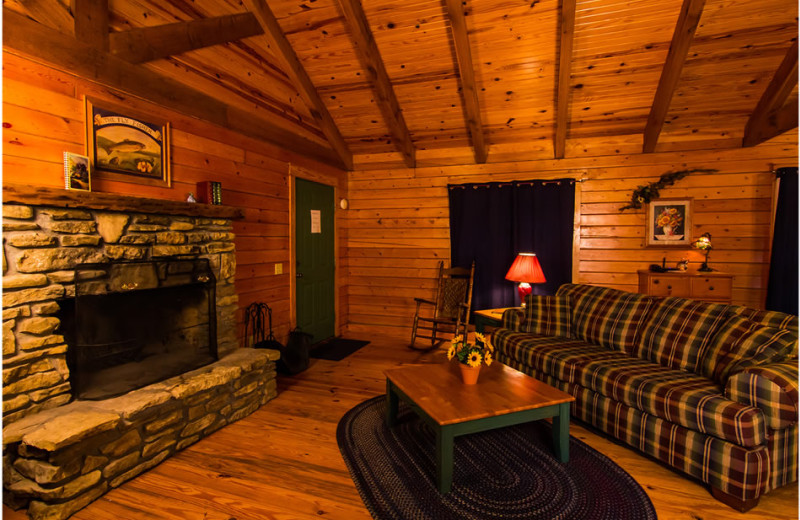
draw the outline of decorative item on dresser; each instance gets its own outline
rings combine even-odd
[[[733,275],[719,272],[683,272],[679,271],[663,272],[654,272],[647,270],[638,270],[639,286],[638,292],[655,296],[669,296],[687,298],[720,303],[731,303]]]

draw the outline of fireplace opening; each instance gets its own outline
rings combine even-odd
[[[207,259],[172,259],[146,262],[137,261],[108,264],[84,264],[75,270],[75,298],[61,300],[61,324],[68,345],[67,358],[73,395],[75,399],[99,400],[121,395],[130,391],[201,367],[217,360],[215,292],[216,281]]]

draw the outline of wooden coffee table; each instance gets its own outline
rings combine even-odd
[[[449,492],[452,484],[454,439],[458,436],[548,418],[553,418],[553,439],[555,456],[564,464],[568,461],[570,403],[575,399],[568,394],[498,362],[493,363],[491,367],[483,365],[477,385],[464,385],[461,380],[457,361],[425,365],[411,365],[385,371],[387,382],[387,424],[391,427],[395,424],[398,411],[399,399],[403,399],[415,412],[433,428],[436,434],[436,456],[437,486],[441,493]]]

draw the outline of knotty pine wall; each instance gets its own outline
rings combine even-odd
[[[662,192],[662,197],[692,197],[694,201],[694,236],[710,231],[715,249],[711,252],[710,264],[718,270],[735,274],[733,303],[763,308],[768,268],[774,167],[797,166],[797,132],[793,131],[754,148],[604,156],[473,165],[355,171],[349,174],[350,207],[345,216],[349,314],[348,330],[354,334],[380,333],[409,336],[414,310],[413,297],[433,297],[437,264],[440,259],[449,265],[448,183],[482,182],[573,177],[582,178],[576,232],[575,281],[636,292],[638,281],[636,271],[665,259],[673,266],[685,255],[690,259],[690,270],[696,270],[703,255],[697,251],[682,249],[652,249],[644,247],[645,209],[620,211],[635,187],[655,181],[665,172],[691,168],[715,168],[718,174],[692,174]]]
[[[234,223],[237,264],[236,283],[240,309],[237,318],[241,326],[244,307],[257,300],[272,306],[276,337],[281,341],[286,340],[290,326],[290,247],[290,173],[335,186],[338,196],[346,196],[346,173],[308,160],[265,143],[178,113],[92,82],[5,52],[3,56],[3,182],[56,187],[63,187],[63,151],[85,154],[84,96],[112,102],[171,121],[172,188],[159,188],[94,178],[91,185],[95,191],[183,201],[199,181],[216,180],[222,183],[224,204],[242,208],[246,217]],[[338,322],[346,321],[346,302],[340,296]],[[283,274],[275,275],[275,263],[283,263]]]

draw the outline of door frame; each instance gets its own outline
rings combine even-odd
[[[289,217],[290,221],[289,232],[289,260],[288,273],[290,281],[289,299],[290,303],[290,329],[297,327],[297,305],[296,282],[297,266],[296,239],[297,235],[296,224],[296,179],[299,178],[332,187],[334,191],[334,323],[334,332],[335,336],[341,335],[341,299],[340,295],[342,286],[341,281],[341,259],[339,239],[340,211],[337,202],[340,198],[340,189],[339,184],[340,180],[333,176],[323,174],[289,163],[289,184],[290,208]]]

